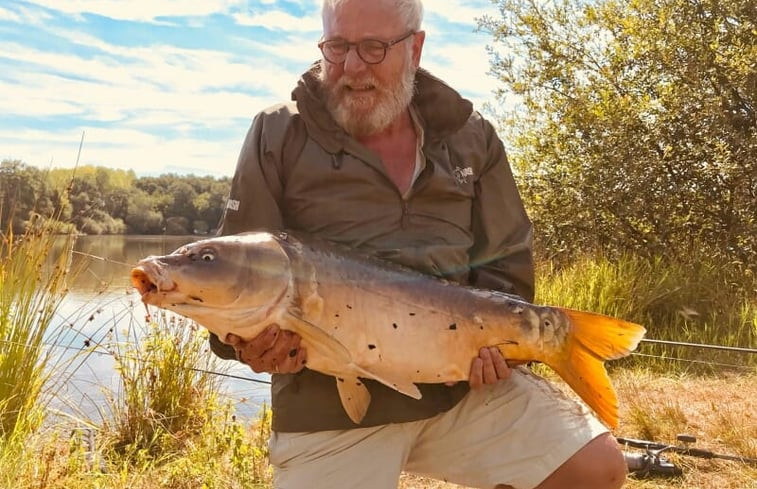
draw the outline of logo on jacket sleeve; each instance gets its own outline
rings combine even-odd
[[[463,168],[456,166],[453,171],[456,181],[460,184],[464,184],[468,183],[468,178],[473,176],[474,174],[472,167],[465,167]]]
[[[237,211],[238,211],[240,203],[240,200],[228,199],[226,203],[226,208],[230,210]]]

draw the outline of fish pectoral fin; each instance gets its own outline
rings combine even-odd
[[[290,320],[288,325],[292,331],[300,335],[307,346],[309,352],[329,358],[335,363],[347,366],[352,364],[352,356],[348,349],[338,340],[317,326],[301,318],[294,315],[289,315]]]
[[[392,378],[383,374],[379,375],[354,363],[351,353],[342,343],[317,326],[295,315],[289,314],[289,326],[291,330],[300,335],[307,345],[308,351],[329,358],[333,364],[339,365],[338,371],[345,372],[355,376],[375,380],[414,399],[419,399],[423,396],[415,384],[406,379]]]
[[[360,424],[364,417],[370,404],[371,398],[370,392],[358,377],[337,377],[336,379],[339,396],[342,404],[347,414],[354,423]]]

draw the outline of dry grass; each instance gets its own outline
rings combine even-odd
[[[616,435],[632,438],[653,439],[660,442],[675,443],[676,435],[683,433],[696,436],[698,441],[695,447],[717,453],[757,458],[757,374],[753,373],[745,375],[725,374],[713,377],[679,375],[674,377],[636,370],[619,370],[614,372],[613,378],[621,404],[621,424]],[[677,478],[658,478],[642,480],[629,476],[625,489],[757,489],[757,468],[734,462],[670,455],[670,459],[683,468],[684,476]],[[404,474],[399,487],[403,489],[464,489],[460,486]]]

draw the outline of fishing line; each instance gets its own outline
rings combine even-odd
[[[103,257],[87,253],[79,251],[73,250],[71,253],[102,261],[115,264],[129,267],[133,267],[135,265],[133,264],[118,261]]]
[[[635,356],[659,359],[665,360],[685,362],[704,365],[747,370],[752,370],[755,368],[743,365],[728,364],[716,362],[701,360],[686,359],[682,358],[672,357],[667,357],[655,355],[645,354],[634,352],[630,355]]]
[[[117,355],[125,360],[140,361],[144,361],[142,358],[114,353],[109,351],[101,351],[94,349],[96,347],[86,348],[49,343],[41,343],[40,346],[43,346],[75,351],[83,353],[91,353],[106,356],[113,356]],[[183,369],[232,379],[249,381],[251,382],[270,385],[270,381],[220,372],[190,367],[178,367]],[[22,343],[0,339],[0,343],[12,345],[22,346]],[[103,346],[98,343],[97,346]]]
[[[703,344],[683,342],[669,341],[665,340],[643,339],[640,342],[654,344],[659,344],[675,346],[691,347],[727,351],[743,353],[757,354],[757,349],[741,347],[720,346],[720,345]]]

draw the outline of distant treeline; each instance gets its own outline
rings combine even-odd
[[[36,216],[58,216],[63,231],[74,231],[87,234],[205,234],[213,231],[219,223],[230,186],[230,177],[218,178],[203,176],[167,174],[156,177],[137,177],[134,171],[88,166],[71,169],[59,169],[43,170],[16,160],[4,160],[0,165],[0,229],[6,230],[10,227],[14,233],[22,233]]]

